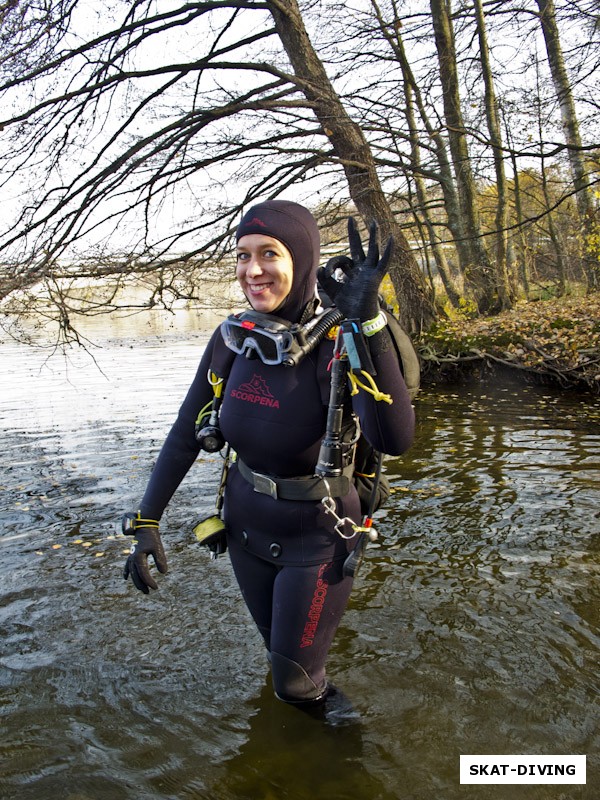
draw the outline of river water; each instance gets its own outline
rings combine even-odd
[[[386,461],[394,492],[378,519],[380,542],[370,548],[330,657],[330,677],[352,700],[354,712],[343,720],[318,721],[273,699],[262,644],[241,601],[226,557],[213,561],[192,541],[189,522],[211,511],[219,467],[218,457],[200,457],[171,504],[163,527],[171,570],[158,591],[145,598],[120,577],[128,541],[117,534],[121,512],[136,507],[153,461],[196,368],[207,336],[196,318],[181,313],[170,319],[99,320],[87,334],[99,346],[62,355],[3,339],[0,411],[3,439],[0,492],[0,798],[24,800],[231,800],[383,799],[526,798],[530,800],[596,798],[600,792],[599,690],[600,402],[594,398],[503,381],[423,390],[417,398],[418,435],[410,454]],[[459,754],[587,754],[587,785],[460,786]]]

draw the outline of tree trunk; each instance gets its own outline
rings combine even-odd
[[[274,20],[279,37],[291,63],[299,86],[312,106],[315,114],[343,167],[347,178],[350,195],[360,215],[367,224],[374,220],[379,224],[382,240],[393,234],[395,245],[389,271],[399,304],[401,322],[409,333],[416,334],[429,327],[435,318],[435,311],[427,291],[424,278],[411,252],[410,247],[400,227],[395,220],[380,183],[372,153],[361,129],[349,116],[329,80],[324,67],[310,41],[296,0],[272,0],[268,5]]]
[[[480,59],[485,90],[484,94],[486,118],[493,154],[497,191],[497,202],[495,219],[496,235],[496,263],[497,289],[501,307],[505,311],[513,306],[508,270],[508,224],[509,210],[507,184],[504,165],[501,130],[493,76],[490,62],[485,19],[482,0],[473,0],[475,9],[477,30],[479,42]]]
[[[430,0],[442,91],[445,122],[447,128],[449,144],[453,162],[465,232],[470,250],[470,259],[465,278],[475,297],[480,312],[484,313],[496,310],[494,271],[484,244],[481,232],[475,186],[471,165],[460,102],[458,75],[454,42],[454,36],[450,12],[450,0]]]
[[[546,163],[546,157],[544,151],[543,128],[544,124],[542,112],[543,104],[540,82],[539,64],[536,60],[537,84],[536,108],[540,158],[540,169],[542,193],[546,210],[545,219],[548,225],[548,234],[553,247],[556,259],[556,268],[558,276],[558,295],[563,297],[566,287],[566,260],[561,241],[558,235],[554,221],[554,214],[553,205],[550,195]]]
[[[433,253],[437,269],[449,301],[454,308],[459,308],[461,298],[460,293],[454,283],[444,251],[434,229],[427,205],[427,190],[421,173],[420,148],[414,115],[412,86],[409,81],[404,79],[404,92],[406,111],[406,115],[410,133],[412,172],[416,190],[420,215],[427,231],[427,237],[429,245]]]
[[[584,237],[583,248],[583,257],[589,290],[600,289],[600,264],[586,253],[586,244],[592,232],[593,214],[593,203],[582,152],[582,144],[574,100],[563,56],[556,16],[554,0],[536,0],[552,78],[560,109],[563,128],[567,145],[573,183],[576,193],[577,206]]]
[[[518,296],[518,284],[520,279],[527,300],[530,296],[530,248],[526,240],[524,216],[522,206],[521,191],[519,169],[516,151],[512,141],[510,126],[507,118],[503,110],[502,115],[506,140],[510,156],[512,171],[514,176],[512,197],[514,205],[517,227],[517,231],[509,242],[509,250],[513,255],[511,262],[512,268],[509,273],[514,296]]]
[[[376,2],[372,1],[380,28],[401,67],[405,85],[409,87],[422,123],[434,147],[439,170],[439,182],[443,196],[448,228],[453,238],[458,257],[461,273],[465,274],[471,261],[470,251],[464,231],[463,221],[450,159],[446,145],[437,123],[433,125],[428,116],[422,94],[407,57],[399,25],[395,25],[393,34],[385,23]]]
[[[518,228],[518,235],[520,255],[519,272],[520,279],[522,284],[526,299],[529,300],[530,296],[530,248],[526,240],[524,224],[524,217],[522,209],[520,181],[516,157],[513,155],[514,187],[514,199],[516,220]]]

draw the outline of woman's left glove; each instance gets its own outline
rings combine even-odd
[[[377,242],[377,225],[374,221],[370,226],[368,250],[365,254],[355,220],[351,217],[348,221],[348,231],[351,260],[344,256],[339,256],[329,260],[326,266],[318,271],[318,282],[342,314],[348,319],[359,319],[366,322],[378,316],[379,310],[379,288],[385,274],[393,249],[393,237],[389,238],[382,256],[379,258],[379,248]],[[340,269],[345,273],[343,282],[337,281],[333,274]]]
[[[150,573],[147,556],[151,555],[159,572],[163,574],[167,572],[167,561],[160,535],[157,527],[140,527],[135,529],[131,550],[124,569],[123,576],[126,581],[130,575],[135,587],[144,593],[149,595],[149,588],[158,589],[158,585]]]

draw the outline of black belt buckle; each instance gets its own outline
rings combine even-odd
[[[257,492],[268,495],[274,499],[278,499],[277,485],[276,481],[266,475],[252,471],[254,490]]]

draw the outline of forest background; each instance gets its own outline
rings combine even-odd
[[[393,234],[396,243],[386,292],[428,366],[503,364],[569,385],[598,391],[600,379],[600,131],[597,75],[600,56],[600,2],[596,0],[526,0],[520,3],[473,0],[409,0],[190,2],[167,0],[0,0],[0,297],[3,327],[12,335],[26,339],[31,319],[54,330],[54,344],[83,343],[76,326],[79,317],[128,309],[173,308],[182,303],[201,309],[216,301],[208,285],[230,284],[232,233],[242,211],[255,200],[281,196],[308,204],[320,222],[326,256],[345,250],[347,214],[378,223],[383,237]]]

